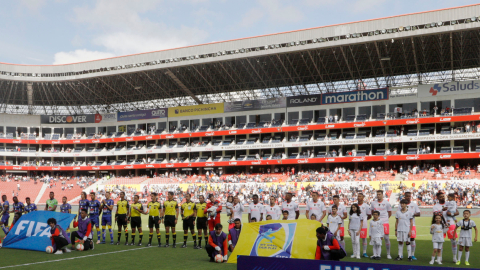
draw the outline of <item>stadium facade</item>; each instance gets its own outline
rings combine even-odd
[[[480,158],[480,78],[480,4],[461,7],[302,30],[74,64],[50,66],[35,66],[0,64],[0,133],[0,170],[9,173],[45,172],[102,173],[150,175],[167,171],[181,171],[204,174],[208,169],[230,174],[237,171],[264,172],[278,168],[313,169],[343,167],[352,169],[389,168],[427,163],[458,166],[476,165]]]

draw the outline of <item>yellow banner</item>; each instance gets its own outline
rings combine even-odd
[[[217,103],[215,104],[205,104],[190,106],[182,106],[178,107],[168,108],[168,117],[172,117],[191,116],[211,114],[224,113],[224,104],[222,103]]]
[[[237,263],[237,255],[284,258],[315,259],[317,238],[316,237],[316,229],[322,225],[317,221],[303,219],[301,220],[274,220],[243,224],[239,240],[233,252],[229,258],[228,263]]]

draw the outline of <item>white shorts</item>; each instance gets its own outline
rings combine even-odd
[[[470,237],[460,237],[458,243],[459,246],[470,247],[472,246],[472,238]]]
[[[408,236],[408,232],[404,232],[398,231],[397,234],[397,241],[400,242],[410,242],[410,237]]]
[[[382,246],[382,241],[381,237],[372,237],[372,239],[371,239],[369,244],[373,246]]]
[[[433,242],[433,249],[442,249],[443,247],[443,242]]]

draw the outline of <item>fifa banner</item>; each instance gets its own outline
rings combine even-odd
[[[343,270],[347,269],[362,270],[406,270],[404,269],[413,270],[430,270],[434,269],[442,270],[453,269],[453,267],[441,267],[437,266],[433,267],[429,266],[420,266],[411,264],[407,265],[403,265],[374,263],[348,262],[338,261],[316,260],[294,259],[280,259],[276,258],[254,257],[240,256],[238,260],[237,269],[240,270],[265,269],[307,269],[330,270]],[[472,270],[475,268],[461,268],[467,270]]]
[[[47,246],[51,246],[52,244],[50,237],[50,232],[51,228],[47,223],[48,218],[55,218],[59,226],[65,230],[66,230],[74,218],[75,214],[71,214],[48,211],[35,211],[30,213],[21,216],[21,217],[16,223],[7,235],[3,243],[4,248],[22,249],[27,250],[42,251],[44,252]]]
[[[253,256],[279,258],[296,258],[311,259],[315,257],[317,239],[316,236],[316,229],[322,224],[317,221],[309,220],[274,220],[243,224],[241,234],[233,253],[230,256],[228,263],[237,263],[237,256]]]
[[[471,94],[480,92],[480,80],[472,80],[468,81],[458,81],[442,83],[434,84],[418,85],[417,89],[418,97],[435,97],[453,95]]]

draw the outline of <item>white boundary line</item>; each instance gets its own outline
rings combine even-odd
[[[140,250],[145,249],[152,248],[150,247],[141,247],[139,248],[129,249],[117,251],[102,253],[88,255],[76,257],[62,259],[46,261],[30,263],[17,265],[6,266],[0,267],[0,269],[14,268],[17,267],[28,266],[38,264],[42,264],[46,263],[64,261],[68,260],[72,260],[82,258],[92,257],[102,255],[110,254],[114,254],[123,252]],[[194,241],[187,241],[187,243],[191,243]],[[73,251],[71,252],[75,252],[77,251]]]
[[[55,262],[71,260],[83,258],[98,256],[102,255],[120,253],[130,251],[135,251],[148,248],[150,247],[142,247],[140,248],[130,249],[117,251],[111,252],[101,253],[88,255],[76,257],[66,258],[62,259],[45,261],[30,263],[25,264],[15,265],[0,267],[0,269],[12,268],[17,267],[28,266],[32,265],[48,263]],[[73,251],[71,252],[76,252],[74,251]]]

